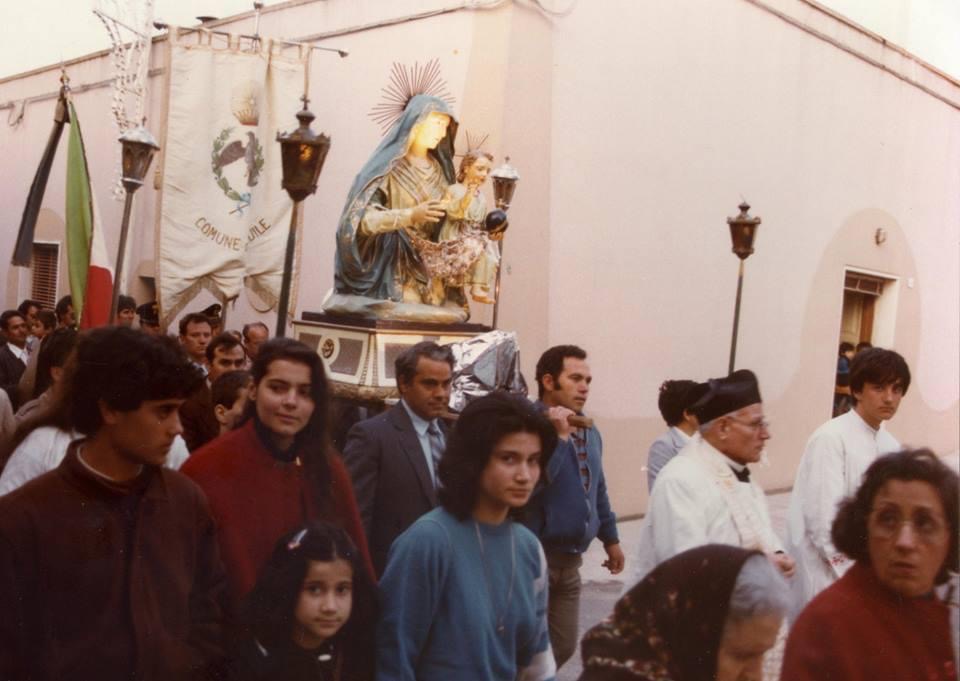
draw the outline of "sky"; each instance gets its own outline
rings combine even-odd
[[[93,13],[95,7],[113,16],[121,14],[114,8],[127,6],[127,0],[7,0],[9,4],[17,3],[17,21],[7,19],[0,23],[0,78],[67,60],[110,47],[110,41],[105,27]],[[253,0],[154,0],[154,19],[177,25],[189,26],[197,24],[196,16],[203,15],[221,18],[253,10]],[[278,4],[279,0],[265,0],[264,5]]]
[[[109,47],[107,31],[92,12],[94,6],[113,14],[111,8],[140,0],[7,0],[8,4],[16,4],[17,8],[0,25],[0,78],[77,57]],[[955,78],[960,78],[960,0],[818,0],[823,4],[909,51]],[[196,24],[195,16],[206,15],[221,18],[252,10],[254,0],[154,0],[154,17],[168,23],[188,26]],[[279,4],[280,0],[266,0],[265,5]],[[715,0],[700,0],[707,6]]]

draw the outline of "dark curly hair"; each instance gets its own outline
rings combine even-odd
[[[684,418],[684,412],[689,410],[705,393],[708,388],[704,385],[691,380],[666,380],[660,385],[658,399],[658,408],[664,420],[668,426],[674,426],[682,422]]]
[[[69,411],[69,421],[74,429],[88,436],[94,435],[102,425],[100,402],[117,411],[134,411],[148,400],[185,399],[201,386],[203,374],[190,363],[176,340],[168,337],[152,337],[127,327],[103,327],[81,334],[76,347],[76,359],[67,372],[63,397],[64,404]]]
[[[343,651],[349,679],[372,677],[374,650],[374,634],[379,611],[376,588],[365,567],[363,558],[347,533],[337,526],[322,522],[315,522],[284,535],[277,543],[270,558],[261,570],[256,584],[244,601],[241,613],[243,623],[258,642],[268,648],[288,646],[293,628],[295,608],[311,561],[328,562],[343,559],[352,567],[352,606],[349,618],[333,638],[337,648]]]
[[[36,398],[50,387],[52,383],[50,369],[55,367],[62,368],[66,366],[68,360],[78,341],[78,331],[68,327],[52,330],[41,342],[37,361],[36,376],[32,397]]]
[[[439,464],[438,474],[442,485],[438,493],[440,504],[452,514],[462,520],[470,516],[476,501],[480,478],[498,442],[510,434],[522,432],[538,435],[541,445],[540,470],[544,472],[557,443],[556,431],[550,422],[525,398],[501,391],[497,391],[471,402],[460,415],[455,427],[447,439],[447,445]]]
[[[857,353],[851,363],[850,368],[850,388],[853,393],[861,392],[866,382],[878,385],[897,384],[901,387],[903,396],[907,393],[911,380],[910,370],[904,358],[896,351],[876,347],[872,347]],[[854,394],[853,399],[856,404],[856,398]]]
[[[831,529],[831,538],[836,548],[851,559],[865,563],[870,563],[868,547],[868,520],[876,494],[884,484],[891,480],[927,482],[936,490],[950,528],[950,546],[945,563],[937,574],[936,583],[940,584],[947,580],[949,571],[958,571],[960,564],[958,555],[958,475],[947,466],[930,449],[905,450],[880,457],[869,466],[856,493],[842,502]]]
[[[535,375],[538,386],[538,393],[541,400],[545,391],[543,381],[544,376],[549,375],[553,377],[554,381],[558,380],[563,371],[564,361],[567,357],[583,360],[587,359],[587,352],[575,345],[558,345],[550,348],[543,353],[536,364]]]

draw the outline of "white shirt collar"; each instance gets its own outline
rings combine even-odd
[[[681,442],[686,443],[691,441],[692,437],[688,435],[676,426],[671,426],[670,428],[676,436],[680,438]]]
[[[878,436],[880,431],[882,428],[882,422],[880,429],[875,429],[863,419],[861,415],[857,412],[855,407],[850,409],[848,413],[852,415],[851,419],[860,424],[874,438]]]
[[[28,361],[28,353],[26,348],[20,348],[13,344],[8,342],[8,347],[15,356],[25,363]]]
[[[401,398],[400,403],[402,404],[410,418],[415,429],[419,436],[424,436],[432,422],[424,419],[414,412],[410,406]]]

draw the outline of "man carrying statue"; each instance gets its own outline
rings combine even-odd
[[[323,305],[326,312],[377,317],[445,322],[464,322],[468,314],[463,287],[470,284],[475,299],[489,303],[490,271],[496,272],[495,250],[487,247],[489,240],[476,229],[485,206],[478,190],[487,173],[472,173],[464,186],[454,170],[454,141],[458,124],[444,100],[426,95],[415,95],[354,180],[338,225],[334,292]],[[464,166],[477,165],[488,171],[490,158],[473,154]]]

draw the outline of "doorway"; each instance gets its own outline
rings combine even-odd
[[[864,348],[873,346],[892,347],[895,327],[896,301],[898,296],[899,280],[879,273],[848,268],[845,272],[844,279],[841,318],[838,339],[837,371],[833,401],[833,415],[838,416],[852,407],[849,384],[849,373],[850,363],[855,353]]]

